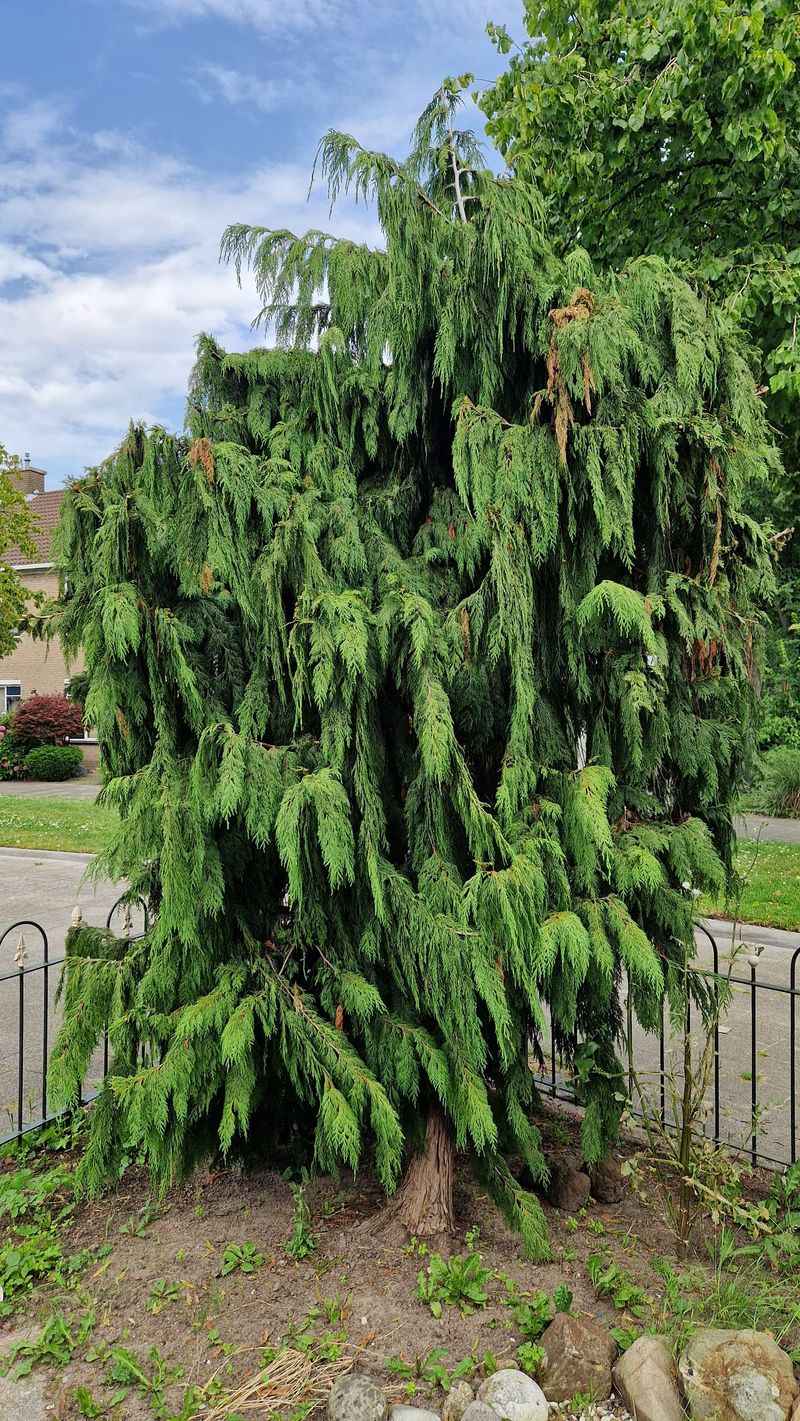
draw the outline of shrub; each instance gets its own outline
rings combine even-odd
[[[25,774],[24,760],[26,751],[26,747],[20,745],[7,725],[0,723],[0,781],[14,780],[23,778]]]
[[[759,799],[760,805],[767,813],[775,815],[796,816],[800,815],[800,749],[785,747],[768,752],[764,757],[764,769],[763,784]]]
[[[758,735],[758,743],[761,750],[766,751],[777,748],[789,747],[800,750],[800,720],[797,716],[788,714],[770,713],[763,718]]]
[[[24,761],[25,773],[29,778],[48,781],[62,781],[76,776],[81,768],[83,758],[81,750],[77,747],[64,745],[36,747],[27,753]]]
[[[13,735],[18,742],[27,746],[42,745],[61,745],[71,737],[81,737],[84,729],[82,708],[61,695],[55,694],[32,695],[18,706],[13,719]]]

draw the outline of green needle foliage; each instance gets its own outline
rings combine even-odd
[[[525,0],[521,46],[500,25],[487,27],[498,49],[509,56],[507,68],[480,97],[491,134],[509,164],[539,186],[547,206],[550,235],[556,250],[566,252],[579,240],[601,268],[617,268],[626,260],[645,253],[683,264],[746,329],[785,466],[783,477],[750,487],[749,510],[784,533],[778,591],[765,661],[762,745],[800,744],[800,640],[797,636],[800,604],[800,535],[800,472],[800,148],[800,10],[796,0],[626,0]]]
[[[551,214],[553,239],[561,251],[579,238],[601,263],[613,266],[646,251],[689,262],[748,329],[758,350],[760,376],[769,386],[770,415],[783,433],[788,469],[795,470],[800,452],[800,354],[795,321],[800,295],[800,194],[797,131],[800,120],[800,18],[795,0],[666,0],[656,8],[644,0],[582,0],[575,6],[556,0],[527,0],[523,22],[528,37],[517,47],[502,26],[488,26],[496,46],[509,56],[508,68],[481,97],[491,133],[509,162],[540,184]],[[779,491],[770,485],[764,501],[781,527],[797,518],[797,476]]]
[[[403,1217],[423,1232],[426,1190],[455,1148],[467,1153],[533,1253],[546,1251],[545,1225],[530,1186],[548,1171],[532,1109],[548,1014],[563,1058],[583,1052],[584,1153],[596,1161],[614,1136],[620,1111],[621,990],[627,978],[638,1020],[655,1028],[665,999],[680,1013],[692,935],[691,885],[717,890],[730,863],[731,809],[749,751],[754,640],[773,571],[768,541],[740,507],[744,480],[776,467],[760,403],[729,322],[658,260],[637,260],[618,276],[597,278],[584,251],[556,258],[544,238],[537,189],[484,168],[473,137],[453,127],[464,81],[447,81],[421,119],[410,156],[402,164],[333,132],[322,142],[318,166],[334,200],[347,194],[375,202],[386,245],[379,251],[328,235],[236,227],[224,235],[224,256],[253,272],[276,347],[232,356],[202,337],[183,437],[134,427],[115,456],[71,488],[60,536],[69,589],[60,628],[68,648],[86,648],[86,718],[97,726],[122,824],[97,871],[125,877],[154,911],[150,931],[133,943],[84,927],[70,936],[62,1027],[50,1074],[62,1100],[73,1099],[107,1020],[113,1066],[94,1111],[82,1182],[96,1191],[133,1147],[144,1152],[161,1186],[209,1150],[300,1143],[322,1169],[371,1161],[388,1193],[410,1157]],[[435,1121],[437,1151],[413,1154]]]

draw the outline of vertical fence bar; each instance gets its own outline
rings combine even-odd
[[[793,1165],[797,1159],[797,1090],[796,1071],[797,1067],[796,1056],[796,1001],[797,997],[796,980],[797,963],[800,956],[800,947],[793,954],[790,967],[790,996],[789,1001],[790,1023],[790,1161]]]
[[[714,1141],[718,1146],[721,1136],[720,1085],[720,1048],[719,1025],[719,1012],[716,1013],[714,1027]],[[719,954],[718,947],[715,937],[706,930],[712,944],[712,954],[713,968],[716,978],[719,979]]]
[[[18,943],[15,955],[15,962],[19,975],[18,1018],[18,1031],[19,1049],[18,1072],[17,1111],[18,1119],[18,1131],[22,1133],[24,1105],[24,1052],[25,1030],[25,974],[27,951],[24,930],[25,924],[21,922]]]
[[[660,1087],[660,1116],[662,1128],[666,1122],[666,1042],[664,1012],[664,1005],[662,1000],[659,1039],[659,1065]]]
[[[715,1015],[713,1036],[714,1048],[714,1143],[719,1144],[721,1140],[720,1068],[720,1045],[719,1016]],[[714,935],[704,923],[697,921],[694,929],[701,931],[708,939],[711,945],[712,955],[712,969],[715,980],[715,989],[719,991],[719,951],[718,944]]]
[[[111,930],[113,917],[122,904],[123,910],[123,917],[122,936],[130,940],[134,937],[132,919],[132,903],[123,896],[114,903],[107,916],[106,929]],[[147,903],[143,898],[137,897],[133,902],[141,910],[143,918],[143,930],[145,934],[149,931],[150,919]],[[109,1041],[108,1026],[104,1029],[103,1052],[103,1077],[107,1077],[109,1064]],[[551,1067],[551,1093],[556,1096],[556,1077],[555,1048],[551,1033],[552,1056]]]
[[[43,954],[43,1021],[42,1044],[42,1107],[41,1114],[43,1123],[47,1118],[48,1074],[48,1062],[49,1048],[48,1037],[49,1015],[49,945],[47,935],[44,933]]]
[[[17,1102],[17,1128],[20,1135],[22,1133],[23,1115],[24,1041],[25,1037],[24,1016],[25,988],[24,959],[18,963],[19,973],[18,1018],[18,1079]]]
[[[758,958],[751,956],[749,960],[750,966],[751,1033],[751,1113],[752,1127],[751,1150],[751,1161],[754,1167],[758,1164],[758,1137],[757,1106],[758,1098],[757,1075],[757,970]]]
[[[71,930],[79,929],[82,925],[83,921],[81,909],[78,903],[73,908],[70,920],[70,926]],[[83,1081],[80,1082],[78,1093],[78,1104],[79,1108],[83,1106],[84,1102],[83,1095]],[[66,967],[61,970],[66,972]]]
[[[631,997],[630,978],[627,983],[626,1020],[626,1044],[628,1060],[628,1100],[633,1101],[634,1088],[633,1041],[633,1007]]]
[[[133,935],[131,903],[122,897],[114,903],[107,916],[106,927],[110,931],[113,918],[119,907],[123,905],[123,915],[122,936],[130,941]],[[108,1026],[106,1025],[103,1036],[103,1078],[107,1077],[109,1062],[109,1043]],[[142,909],[144,921],[144,930],[147,931],[149,924],[148,913],[146,903],[139,897],[135,903]]]

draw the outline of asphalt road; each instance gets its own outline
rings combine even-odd
[[[737,1146],[750,1139],[753,1074],[759,1108],[764,1110],[758,1125],[762,1152],[788,1162],[791,1134],[789,1102],[791,1065],[790,1048],[791,1011],[795,1011],[798,1055],[800,1040],[800,933],[748,926],[742,927],[733,970],[732,1002],[720,1034],[721,1134]],[[87,921],[103,925],[122,888],[104,883],[96,888],[82,881],[91,856],[0,849],[0,934],[17,919],[35,919],[47,931],[51,961],[62,957],[65,933],[76,903]],[[15,929],[0,945],[0,995],[0,1138],[11,1131],[17,1118],[20,1009],[20,978],[16,969],[20,932]],[[23,1037],[23,1119],[40,1119],[42,1090],[44,974],[37,970],[24,976],[22,1011]],[[635,1038],[635,1055],[642,1078],[657,1096],[658,1045],[638,1032]],[[706,922],[718,945],[720,971],[726,973],[732,951],[731,924],[721,919]],[[24,963],[31,967],[43,959],[41,939],[34,928],[24,928]],[[59,1013],[54,1001],[59,973],[57,967],[48,973],[48,1040],[51,1044]],[[667,1069],[679,1087],[681,1066],[677,1040],[667,1041]],[[701,931],[698,935],[698,964],[711,969],[714,957],[707,937]],[[796,997],[788,995],[792,960],[796,953]],[[752,1056],[752,1014],[754,998],[757,1030],[754,1070]],[[800,1147],[800,1100],[795,1132]],[[751,986],[751,971],[760,985],[754,995]],[[800,1059],[795,1061],[800,1097]]]

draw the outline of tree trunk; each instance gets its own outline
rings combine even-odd
[[[424,1149],[412,1158],[404,1179],[390,1207],[391,1215],[407,1229],[410,1234],[420,1237],[433,1237],[450,1235],[454,1232],[453,1183],[455,1150],[453,1140],[444,1117],[438,1107],[432,1107],[428,1117]]]

